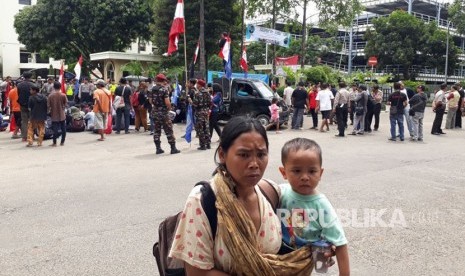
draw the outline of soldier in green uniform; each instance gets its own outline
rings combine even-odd
[[[171,147],[171,154],[176,154],[181,152],[175,147],[175,138],[173,132],[173,128],[172,123],[169,117],[169,113],[171,106],[168,89],[166,87],[167,82],[167,78],[162,74],[158,74],[156,77],[156,85],[152,89],[152,93],[150,94],[149,101],[152,106],[152,110],[151,115],[154,120],[154,142],[156,146],[156,154],[160,154],[165,153],[161,147],[160,138],[161,134],[162,127],[167,137],[169,143]]]
[[[200,78],[197,82],[197,89],[200,91],[194,95],[193,104],[194,110],[195,124],[195,128],[199,138],[200,144],[199,150],[203,150],[210,149],[209,117],[209,115],[211,104],[211,97],[209,92],[205,87],[205,81]]]

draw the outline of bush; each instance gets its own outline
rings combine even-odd
[[[277,89],[276,91],[280,97],[283,97],[283,95],[285,87],[283,86],[282,86],[278,88]]]
[[[327,82],[330,80],[329,79],[325,71],[322,66],[315,66],[317,67],[312,67],[304,70],[303,73],[305,76],[307,81],[312,83],[315,84],[321,82]]]

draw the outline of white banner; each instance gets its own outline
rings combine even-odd
[[[246,31],[246,41],[249,42],[254,41],[258,41],[270,44],[273,44],[288,48],[291,42],[291,38],[290,33],[282,32],[277,30],[266,28],[248,23]]]

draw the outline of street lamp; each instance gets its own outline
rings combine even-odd
[[[447,30],[446,48],[445,66],[445,82],[447,85],[448,77],[448,64],[449,46],[449,37],[450,27],[451,21],[448,21]]]

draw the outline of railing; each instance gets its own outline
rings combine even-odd
[[[439,26],[446,28],[447,28],[449,23],[450,23],[450,28],[452,31],[456,29],[455,25],[447,20],[443,19],[438,19],[437,17],[423,14],[415,12],[412,12],[412,15],[426,23],[435,22],[437,22]],[[353,23],[354,27],[364,27],[368,25],[372,25],[373,24],[373,20],[378,18],[385,17],[389,16],[389,14],[385,15],[375,14],[364,14],[354,19]]]

